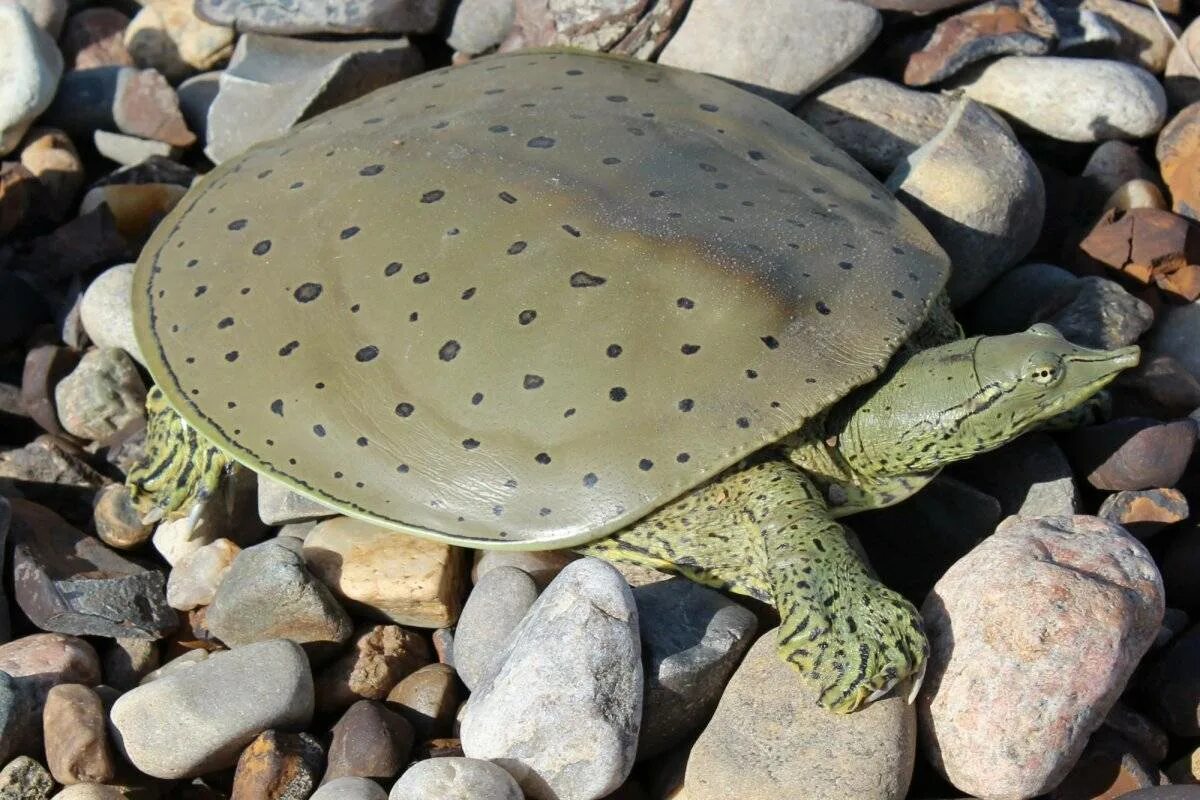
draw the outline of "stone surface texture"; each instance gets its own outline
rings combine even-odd
[[[449,757],[421,761],[409,768],[394,785],[387,800],[471,800],[484,797],[490,800],[524,800],[524,795],[514,779],[502,768],[488,761],[466,758]]]
[[[0,9],[0,40],[5,44],[0,50],[0,73],[6,77],[0,85],[0,157],[13,151],[32,123],[51,104],[63,67],[63,59],[51,36],[39,28],[26,9],[19,5],[1,4]]]
[[[495,670],[499,668],[504,651],[512,634],[538,597],[538,590],[532,578],[516,567],[500,567],[489,571],[479,579],[469,596],[455,630],[454,649],[454,662],[457,673],[469,690],[478,686]]]

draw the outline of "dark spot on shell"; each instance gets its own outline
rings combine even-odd
[[[231,363],[236,361],[239,357],[238,351],[230,351],[225,354],[225,360]]]
[[[713,104],[709,103],[703,103],[699,105],[700,109],[707,112],[717,112],[719,109],[719,107]]]
[[[445,192],[442,190],[432,190],[424,193],[420,200],[421,203],[428,204],[434,203],[440,201],[445,196]]]
[[[854,265],[852,262],[844,261],[838,263],[839,267],[845,270],[853,269]]]
[[[421,272],[413,277],[413,283],[418,284],[425,284],[430,280],[430,276],[428,272]]]
[[[627,397],[627,390],[623,387],[617,386],[610,389],[608,394],[610,399],[615,402],[619,402],[624,401]]]
[[[300,344],[298,340],[294,340],[279,348],[278,354],[285,357],[291,354]]]
[[[764,160],[767,158],[765,154],[760,151],[754,150],[748,151],[748,155],[751,160],[757,161]]]
[[[401,474],[404,474],[408,473],[410,469],[408,465],[402,463],[397,466],[396,471]]]
[[[546,136],[538,136],[531,139],[527,142],[527,147],[537,149],[545,149],[552,148],[556,143],[554,139]]]
[[[489,132],[496,133],[505,133],[509,132],[510,128],[505,125],[498,124],[488,127]]]
[[[766,347],[773,350],[778,348],[780,345],[779,341],[774,336],[769,335],[761,337],[761,340]]]
[[[565,410],[563,414],[564,418],[569,418],[575,415],[576,409],[573,407]]]
[[[228,223],[227,228],[232,231],[239,231],[244,229],[247,225],[247,219],[237,219]]]
[[[680,411],[686,413],[692,411],[694,407],[694,401],[690,398],[683,398],[678,403],[678,407]]]
[[[406,402],[401,402],[395,407],[394,411],[397,416],[404,418],[411,416],[415,409],[412,403]]]
[[[480,442],[473,438],[469,438],[462,441],[462,446],[467,450],[474,450],[480,446]]]
[[[186,263],[186,267],[191,268],[195,267],[199,263],[199,259],[192,258]]]
[[[380,174],[384,169],[384,165],[380,164],[374,164],[362,167],[359,171],[360,176],[368,177]]]
[[[324,437],[326,434],[326,430],[323,425],[315,424],[312,429],[314,434],[318,437]]]
[[[891,295],[898,299],[902,299],[905,297],[904,293],[898,290],[892,290]]]
[[[713,173],[717,172],[717,168],[715,166],[702,162],[701,161],[698,165],[701,170],[709,173]]]
[[[610,358],[616,358],[621,355],[623,350],[621,346],[617,344],[610,344],[606,349],[606,355]]]
[[[749,428],[750,424],[750,420],[745,417],[739,417],[736,421],[737,427],[744,429]]]
[[[583,71],[579,69],[571,69],[567,70],[565,74],[572,76],[582,75]]]
[[[207,285],[201,285],[196,287],[194,294],[194,297],[199,297],[205,294],[207,290]]]
[[[603,164],[608,165],[615,165],[621,163],[621,159],[616,157],[605,157],[602,161]]]
[[[570,285],[575,288],[585,288],[599,286],[606,283],[606,278],[595,276],[583,271],[577,271],[570,276]]]
[[[356,444],[360,447],[364,447],[368,446],[369,442],[366,437],[361,436],[356,440]]]
[[[682,452],[676,455],[676,461],[679,463],[686,463],[690,460],[690,456],[687,452]]]
[[[581,232],[579,230],[568,224],[564,224],[560,227],[566,232],[572,236],[577,238],[581,236]]]
[[[527,245],[526,241],[515,241],[507,249],[507,254],[512,255],[520,254],[522,252],[526,249]]]
[[[361,348],[356,352],[355,357],[356,361],[363,363],[371,361],[379,355],[379,350],[377,346],[369,345]]]
[[[484,400],[484,395],[479,392],[475,392],[472,396],[470,401],[472,405],[478,405]]]
[[[594,473],[587,473],[582,480],[583,486],[586,488],[592,488],[598,483],[598,476]]]
[[[542,465],[546,465],[550,464],[552,460],[548,453],[543,452],[539,452],[535,457],[536,462]]]
[[[687,297],[681,297],[677,299],[676,303],[679,308],[686,310],[692,310],[695,306],[695,301]]]
[[[647,458],[642,458],[638,463],[639,469],[643,471],[650,471],[653,467],[653,461]]]
[[[439,349],[438,353],[440,360],[448,362],[454,360],[459,353],[461,348],[460,344],[455,340],[447,340]]]
[[[339,237],[342,240],[346,240],[356,235],[361,229],[357,226],[351,226],[344,229],[340,232]]]
[[[531,309],[527,309],[520,312],[518,316],[519,325],[529,325],[537,316],[537,312]]]
[[[304,181],[296,181],[289,186],[289,189],[293,189],[292,190],[300,188],[304,186]]]
[[[294,293],[294,297],[298,302],[307,303],[312,301],[319,297],[323,290],[322,284],[311,282],[306,282],[297,288]]]
[[[275,414],[281,417],[284,415],[284,403],[282,399],[274,399],[270,405],[270,410]]]
[[[746,369],[745,374],[748,379],[756,379],[758,376],[758,372],[753,369]]]
[[[514,204],[517,202],[517,198],[508,192],[504,191],[499,193],[498,197],[504,202],[508,204]]]
[[[469,300],[475,295],[476,291],[476,287],[471,287],[463,291],[461,299],[465,300]]]
[[[225,317],[217,323],[217,329],[224,329],[234,325],[234,319],[231,317]]]
[[[531,390],[541,388],[544,384],[544,378],[534,374],[525,374],[523,381],[523,387],[528,390]]]
[[[259,256],[265,255],[266,253],[270,251],[272,244],[270,240],[263,240],[258,242],[253,246],[252,251],[254,255]]]
[[[831,312],[831,310],[827,304],[822,301],[818,301],[815,305],[816,310],[823,315],[829,315]]]
[[[628,101],[628,97],[621,95],[608,95],[605,99],[610,102],[619,103],[623,103]]]
[[[694,354],[700,350],[700,345],[692,344],[685,344],[680,347],[682,353],[685,355],[690,355]]]

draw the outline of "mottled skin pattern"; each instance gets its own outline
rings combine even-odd
[[[1075,347],[1049,326],[1040,325],[1023,334],[962,340],[919,352],[893,368],[881,380],[852,395],[784,441],[777,459],[726,473],[622,532],[583,548],[585,553],[678,573],[702,583],[774,603],[780,614],[779,653],[818,689],[820,704],[839,712],[852,712],[923,668],[927,647],[918,612],[908,601],[880,584],[854,551],[836,517],[901,501],[926,484],[945,464],[991,450],[1085,401],[1138,359],[1136,347],[1108,352]]]

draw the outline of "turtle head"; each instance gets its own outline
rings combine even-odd
[[[841,427],[839,447],[855,470],[867,475],[884,476],[923,472],[999,447],[1027,431],[1076,408],[1111,382],[1121,371],[1138,364],[1139,350],[1135,345],[1110,351],[1089,349],[1070,343],[1052,326],[1038,323],[1023,333],[966,339],[921,351],[848,400]]]

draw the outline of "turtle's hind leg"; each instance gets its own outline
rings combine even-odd
[[[901,596],[877,582],[848,541],[843,527],[829,516],[825,501],[805,473],[787,461],[769,461],[726,475],[659,510],[633,526],[583,549],[585,553],[677,572],[698,581],[773,602],[782,617],[778,633],[779,654],[816,688],[820,704],[837,712],[852,712],[922,668],[928,648],[917,610]]]
[[[149,391],[147,398],[147,426],[145,456],[127,473],[126,482],[133,500],[147,522],[187,513],[198,508],[192,504],[213,495],[232,463],[226,454],[199,434],[170,407],[160,389],[156,386]]]

